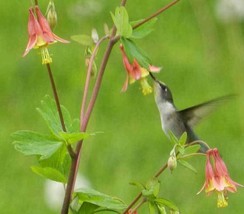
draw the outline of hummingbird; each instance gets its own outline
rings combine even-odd
[[[231,95],[221,97],[181,110],[177,110],[176,106],[174,104],[173,97],[171,92],[168,86],[164,83],[158,80],[151,74],[154,81],[154,95],[156,104],[159,111],[161,120],[162,128],[168,138],[170,132],[174,134],[179,139],[184,132],[188,133],[187,134],[187,142],[185,143],[190,143],[194,141],[200,140],[193,130],[193,127],[200,122],[203,118],[209,114],[225,101],[229,99]],[[199,152],[204,153],[209,149],[207,145],[199,141],[200,148]]]

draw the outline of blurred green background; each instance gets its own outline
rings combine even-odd
[[[221,108],[196,128],[196,133],[213,147],[218,147],[233,179],[244,184],[243,164],[244,136],[244,99],[243,88],[244,76],[243,72],[244,64],[244,23],[236,17],[228,22],[222,22],[218,17],[216,11],[217,1],[187,0],[181,2],[161,15],[152,34],[136,44],[145,49],[155,65],[163,66],[163,71],[156,76],[169,85],[174,95],[176,106],[180,109],[229,93],[238,93],[239,97]],[[89,181],[92,187],[102,192],[122,198],[128,204],[139,191],[128,183],[132,181],[146,182],[166,161],[172,146],[161,130],[159,114],[152,95],[144,97],[140,92],[138,83],[131,85],[126,93],[119,93],[126,77],[122,63],[121,54],[117,45],[114,49],[108,64],[101,89],[88,129],[90,131],[103,131],[104,133],[86,141],[83,148],[80,167],[80,171]],[[51,94],[46,68],[40,64],[41,60],[37,51],[31,51],[25,58],[21,57],[27,43],[27,23],[30,1],[0,1],[0,17],[1,30],[0,37],[1,71],[0,86],[1,138],[0,161],[1,170],[0,183],[0,213],[51,214],[60,212],[49,209],[44,198],[44,179],[32,173],[29,167],[36,163],[35,158],[24,156],[16,151],[11,143],[10,134],[16,130],[27,129],[46,131],[45,124],[35,109],[45,94]],[[195,158],[190,161],[198,171],[198,175],[180,166],[172,174],[167,170],[161,177],[161,195],[175,202],[180,208],[182,214],[229,213],[243,213],[244,190],[240,188],[237,193],[229,195],[229,206],[224,209],[216,209],[216,194],[208,197],[204,194],[196,195],[204,181],[204,158]],[[84,56],[84,48],[73,41],[70,45],[56,44],[49,48],[54,57],[52,66],[61,101],[71,112],[74,117],[79,117],[82,91],[85,77]],[[92,0],[76,0],[72,1],[55,1],[59,22],[55,30],[56,34],[66,39],[75,34],[89,34],[94,26],[102,36],[104,22],[112,26],[109,12],[114,10],[120,1]],[[138,0],[128,1],[127,7],[131,20],[137,20],[149,15],[170,1],[158,0],[142,1]],[[39,0],[40,8],[45,12],[48,0]],[[138,213],[147,213],[147,207],[143,206]],[[98,56],[97,62],[101,60],[104,44]]]

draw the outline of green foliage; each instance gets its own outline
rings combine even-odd
[[[184,160],[180,159],[178,161],[181,165],[194,172],[195,173],[197,173],[197,170],[188,162]]]
[[[108,210],[113,211],[122,210],[126,208],[127,207],[125,203],[120,199],[116,197],[110,196],[92,189],[82,188],[81,188],[74,193],[74,198],[78,200],[78,204],[80,204],[80,206],[77,213],[82,214],[87,213],[85,214],[89,214],[94,213],[95,210]]]
[[[151,61],[145,52],[138,47],[137,46],[133,41],[129,39],[121,38],[121,41],[124,47],[127,54],[127,55],[131,61],[134,59],[136,59],[142,67],[143,67],[147,69],[151,63]]]
[[[131,38],[136,39],[141,39],[145,37],[151,33],[154,29],[153,28],[154,24],[157,22],[157,18],[156,17],[147,22],[137,28],[134,29],[132,34],[131,37]],[[144,20],[141,20],[137,21],[131,22],[132,27],[133,26],[142,21]]]
[[[39,156],[42,161],[42,159],[46,159],[48,158],[58,150],[62,145],[62,141],[52,136],[49,136],[41,134],[36,132],[24,130],[20,131],[18,131],[13,134],[12,135],[15,141],[13,142],[15,146],[15,149],[22,153],[26,155],[37,155]]]
[[[151,214],[155,214],[157,213],[162,214],[166,213],[165,207],[166,208],[170,210],[178,211],[179,210],[177,206],[172,202],[159,196],[160,188],[160,181],[156,178],[155,178],[151,180],[145,185],[144,185],[138,182],[136,182],[130,183],[140,188],[145,201],[148,203],[149,213]]]
[[[46,96],[44,100],[40,102],[42,107],[37,109],[40,114],[45,121],[49,129],[50,133],[49,135],[45,135],[37,132],[25,130],[15,132],[12,135],[14,142],[15,149],[21,152],[25,155],[34,155],[37,157],[39,165],[31,167],[32,171],[39,175],[52,180],[64,183],[68,182],[67,181],[68,170],[70,166],[70,159],[68,151],[66,146],[74,144],[94,134],[90,134],[82,132],[79,132],[79,120],[71,118],[70,114],[65,107],[61,107],[64,119],[67,132],[63,131],[58,114],[55,103],[49,96]]]
[[[194,155],[199,154],[198,152],[200,148],[200,145],[198,144],[188,145],[186,144],[187,140],[187,136],[186,132],[182,134],[182,135],[178,140],[177,136],[176,138],[172,132],[169,133],[170,139],[170,141],[175,145],[170,153],[170,156],[174,156],[177,161],[178,162],[183,166],[197,174],[197,170],[187,161],[185,159]],[[172,170],[176,168],[176,167],[172,168],[170,169]],[[178,154],[177,156],[176,158],[176,154]]]
[[[125,8],[126,7],[120,6],[122,7],[117,7],[115,11],[115,14],[111,13],[112,18],[115,25],[117,29],[117,34],[121,36],[122,37],[127,38],[131,37],[132,33],[132,27],[129,21],[129,17],[127,12]]]

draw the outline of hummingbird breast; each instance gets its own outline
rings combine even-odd
[[[180,115],[177,111],[173,104],[169,103],[170,102],[166,102],[158,106],[160,114],[161,122],[164,133],[168,136],[168,135],[170,131],[178,138],[186,131],[186,128],[184,123]]]

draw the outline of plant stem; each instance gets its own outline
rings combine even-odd
[[[91,113],[96,101],[97,97],[101,84],[103,75],[110,55],[112,49],[114,44],[113,39],[112,39],[116,33],[116,30],[114,26],[112,36],[106,50],[100,66],[96,82],[93,91],[92,96],[90,101],[85,115],[81,122],[81,126],[80,130],[83,132],[86,131],[87,126],[90,118]],[[74,186],[79,165],[80,159],[81,150],[83,143],[83,141],[79,141],[77,144],[76,149],[76,155],[74,159],[72,160],[69,177],[66,189],[65,196],[62,209],[60,214],[66,214],[68,213],[70,201]]]
[[[146,198],[143,198],[140,203],[136,204],[138,205],[136,206],[131,210],[129,211],[132,213],[133,213],[138,210],[140,206],[141,206],[147,201]]]
[[[168,4],[154,13],[148,17],[144,19],[140,22],[133,26],[133,29],[135,29],[149,21],[155,17],[156,17],[166,10],[170,8],[172,6],[179,2],[181,0],[174,0],[174,1]]]
[[[61,125],[64,132],[66,132],[66,129],[64,120],[62,112],[60,103],[56,87],[55,83],[51,69],[51,67],[49,63],[47,64],[46,64],[48,72],[49,79],[51,84],[51,86],[53,93],[57,109],[60,120]],[[75,155],[73,150],[71,146],[72,145],[67,145],[67,148],[72,159]]]
[[[92,70],[93,63],[95,59],[98,49],[100,45],[104,40],[108,38],[107,34],[106,36],[103,37],[97,42],[92,54],[89,60],[89,64],[88,66],[86,80],[84,88],[83,97],[82,101],[80,117],[80,121],[83,121],[85,109],[86,103],[88,92],[90,81],[91,74]]]
[[[118,37],[115,37],[116,33],[116,28],[114,25],[113,28],[110,41],[109,42],[99,69],[98,76],[93,90],[92,95],[85,114],[84,113],[85,105],[87,97],[89,82],[90,82],[89,78],[90,74],[87,73],[87,84],[86,88],[87,86],[86,92],[84,90],[84,94],[86,93],[85,98],[83,97],[84,100],[82,102],[83,106],[81,112],[81,126],[80,130],[82,131],[86,131],[87,126],[93,109],[97,98],[102,81],[103,75],[105,71],[106,66],[114,44],[118,41]],[[69,177],[67,185],[63,204],[61,212],[61,214],[66,214],[68,213],[71,197],[73,190],[76,177],[79,166],[80,159],[82,146],[83,145],[83,141],[79,141],[77,144],[76,149],[76,156],[72,160]],[[158,174],[161,174],[167,167],[167,163],[166,166],[165,166],[159,170],[159,172],[155,175],[157,178]],[[180,0],[176,0],[176,1],[162,11],[153,16],[152,18],[156,16],[164,11],[174,4]],[[121,2],[121,6],[125,6],[127,0],[122,0]],[[135,200],[135,203],[139,200],[142,195],[141,192]],[[139,25],[141,25],[150,20],[151,18],[146,18],[148,19]],[[129,210],[134,204],[133,204],[127,209]]]
[[[34,2],[37,7],[38,5],[38,0],[35,0]]]
[[[127,208],[123,213],[123,214],[127,214],[130,209],[137,203],[142,196],[142,192],[141,191],[129,205]],[[168,165],[166,162],[155,174],[153,177],[153,178],[157,178],[167,169]]]

